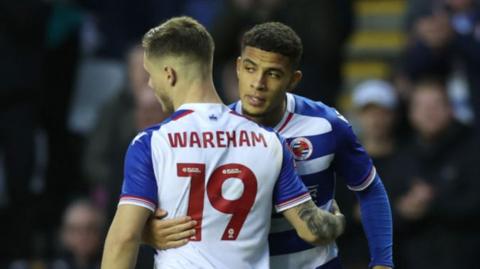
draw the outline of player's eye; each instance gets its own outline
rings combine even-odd
[[[277,72],[273,72],[271,71],[267,74],[271,77],[277,79],[281,77],[281,75]]]
[[[250,66],[245,66],[245,70],[250,73],[253,73],[255,70],[255,68]]]

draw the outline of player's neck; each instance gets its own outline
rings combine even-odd
[[[173,103],[175,111],[182,105],[188,103],[223,103],[218,94],[213,83],[213,79],[207,79],[203,80],[201,79],[189,81],[183,85],[179,85],[178,89],[182,89],[177,92],[173,98]]]

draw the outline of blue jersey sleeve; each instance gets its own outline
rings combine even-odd
[[[282,162],[281,170],[274,191],[274,198],[273,196],[276,211],[281,212],[311,199],[310,195],[306,187],[300,178],[297,174],[295,170],[295,164],[293,156],[284,140],[281,137],[280,139],[282,146],[283,157]]]
[[[393,244],[392,239],[392,219],[390,207],[387,194],[379,176],[377,175],[371,185],[366,190],[359,192],[355,192],[360,203],[362,223],[368,240],[368,243],[371,256],[370,267],[377,265],[381,265],[393,267],[392,248]]]
[[[350,189],[354,191],[361,191],[368,187],[374,179],[376,174],[375,169],[370,158],[363,147],[360,144],[349,123],[344,117],[337,113],[338,117],[333,122],[333,126],[336,139],[336,147],[334,164],[336,173],[343,177]]]
[[[125,159],[124,174],[124,179],[121,196],[119,204],[131,204],[145,207],[155,212],[158,203],[157,186],[152,163],[150,136],[147,132],[142,132],[134,138],[127,151]]]

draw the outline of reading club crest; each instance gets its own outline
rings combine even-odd
[[[294,158],[297,160],[305,160],[307,159],[311,156],[313,149],[311,142],[306,138],[302,137],[298,137],[291,141],[290,146],[292,153],[294,154]]]

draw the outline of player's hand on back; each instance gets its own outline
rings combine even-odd
[[[161,209],[157,209],[154,215],[150,217],[145,226],[142,236],[142,241],[147,244],[157,249],[163,249],[176,248],[184,245],[188,243],[190,237],[196,233],[194,227],[197,223],[188,216],[169,219],[164,219],[168,213]]]

